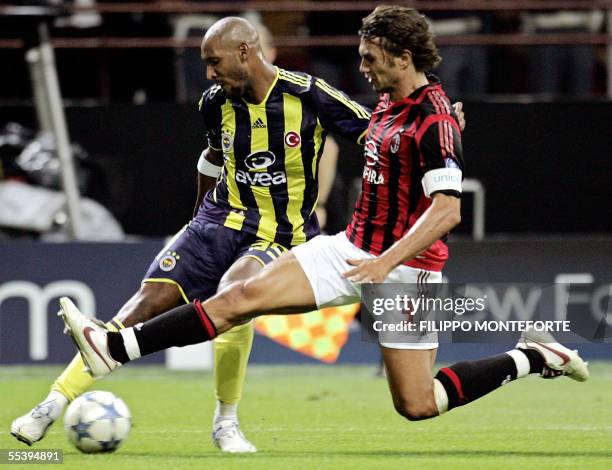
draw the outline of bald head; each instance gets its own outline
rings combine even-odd
[[[209,80],[213,80],[231,95],[241,96],[253,89],[259,89],[259,85],[268,79],[262,80],[263,75],[270,75],[275,76],[275,70],[264,58],[257,29],[245,19],[237,17],[228,17],[218,21],[212,25],[206,33],[202,42],[201,55],[206,67],[206,75]]]
[[[220,20],[213,24],[206,33],[203,42],[203,48],[206,43],[214,42],[228,48],[233,48],[238,47],[242,44],[246,44],[250,46],[260,48],[258,31],[249,22],[242,18],[238,17],[228,17]]]

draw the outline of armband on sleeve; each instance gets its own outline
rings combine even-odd
[[[422,184],[425,195],[429,198],[434,192],[441,191],[455,191],[461,194],[462,190],[462,171],[457,168],[438,168],[427,172],[422,179]]]
[[[203,151],[198,161],[197,166],[198,171],[202,174],[209,177],[218,178],[222,170],[222,166],[215,165],[206,159]]]

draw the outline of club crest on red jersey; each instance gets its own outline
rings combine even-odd
[[[390,145],[389,149],[392,154],[396,154],[398,151],[400,147],[401,137],[399,132],[397,132],[391,139]]]

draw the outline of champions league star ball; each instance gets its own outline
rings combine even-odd
[[[84,394],[75,399],[69,406],[64,417],[64,425],[68,439],[73,444],[81,451],[86,453],[113,452],[119,448],[123,441],[127,438],[131,425],[131,415],[124,401],[107,391],[93,391]]]

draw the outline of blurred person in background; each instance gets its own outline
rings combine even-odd
[[[362,79],[358,69],[360,59],[354,47],[347,47],[330,46],[314,48],[310,62],[312,73],[345,90],[350,94],[361,97],[362,101],[374,102],[376,98],[368,84]],[[353,36],[359,28],[362,16],[362,12],[342,11],[340,20],[337,12],[322,11],[314,11],[307,14],[306,25],[310,36]]]
[[[530,92],[557,95],[567,94],[572,95],[590,95],[593,91],[596,60],[594,45],[576,45],[548,45],[530,46],[528,54],[528,83]],[[521,14],[521,28],[524,33],[552,34],[557,33],[596,33],[601,30],[604,20],[604,13],[598,10],[592,10],[570,11],[561,10],[557,11],[538,11]]]
[[[439,47],[439,52],[442,60],[436,72],[444,86],[446,93],[452,99],[456,99],[471,95],[481,95],[487,93],[488,67],[488,47],[481,45],[468,46],[456,45],[444,45]],[[489,29],[489,22],[488,15],[476,12],[447,12],[431,11],[427,14],[436,37],[451,38],[458,35],[468,35],[484,33]]]

